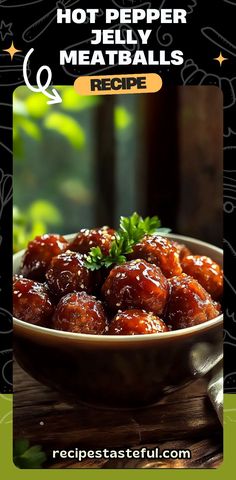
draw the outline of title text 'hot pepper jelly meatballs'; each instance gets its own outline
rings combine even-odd
[[[194,326],[203,323],[216,317],[220,314],[220,305],[214,301],[205,289],[193,278],[183,273],[181,276],[171,278],[169,281],[171,289],[166,314],[166,322],[174,328],[172,329],[181,329]]]
[[[115,230],[105,226],[101,228],[90,229],[92,230],[85,229],[81,230],[72,241],[69,246],[70,250],[78,252],[82,254],[88,254],[92,247],[100,247],[103,254],[108,255],[112,242],[114,238]]]
[[[133,247],[133,251],[130,255],[130,258],[143,259],[160,267],[163,274],[168,278],[182,273],[182,268],[180,262],[180,252],[179,248],[171,241],[165,237],[154,235],[145,236],[145,237]]]
[[[151,334],[165,332],[169,331],[169,329],[165,323],[158,317],[154,315],[143,310],[134,309],[130,309],[118,313],[111,322],[108,330],[108,334],[113,335],[134,335]]]
[[[17,318],[26,322],[33,324],[48,327],[50,323],[54,308],[50,300],[46,287],[42,284],[26,278],[15,276],[13,280],[13,315]]]
[[[90,334],[94,334],[98,335],[106,332],[108,325],[105,312],[101,302],[94,297],[83,292],[75,292],[67,295],[61,299],[55,311],[53,319],[53,325],[55,329],[65,331],[76,333]]]
[[[57,297],[61,297],[71,292],[76,291],[84,291],[89,292],[91,288],[91,272],[85,267],[83,257],[81,254],[67,250],[67,251],[57,256],[52,259],[48,270],[46,274],[46,279],[51,292]]]
[[[62,236],[54,234],[46,234],[41,236],[38,236],[28,244],[28,247],[24,255],[21,270],[21,272],[25,277],[40,281],[44,281],[46,271],[49,265],[51,260],[54,256],[58,255],[63,252],[68,248],[68,243],[66,239]]]
[[[220,266],[215,262],[208,257],[204,256],[196,255],[190,255],[185,257],[182,261],[182,267],[184,272],[198,280],[198,281],[212,297],[214,300],[218,300],[222,298],[223,292],[223,272]]]
[[[165,308],[169,292],[168,282],[158,267],[143,260],[134,260],[112,268],[102,288],[102,293],[109,307],[114,310],[124,310],[128,308],[139,308],[144,309],[158,315],[161,315]]]

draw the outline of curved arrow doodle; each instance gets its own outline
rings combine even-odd
[[[52,87],[52,93],[48,92],[47,90],[50,84],[51,84],[52,76],[52,72],[50,68],[46,65],[41,66],[38,71],[36,75],[36,79],[37,87],[34,87],[30,84],[27,73],[27,66],[30,55],[35,51],[32,47],[27,54],[26,54],[23,65],[23,74],[26,85],[30,90],[36,93],[42,93],[46,96],[50,98],[50,101],[46,102],[49,104],[54,104],[61,103],[62,99],[60,95],[56,89]],[[42,73],[46,71],[47,73],[47,78],[44,84],[42,84],[41,79]]]

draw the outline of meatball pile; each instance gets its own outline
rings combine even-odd
[[[144,236],[140,242],[135,245],[126,262],[100,271],[93,271],[87,268],[86,257],[92,247],[99,247],[104,255],[109,255],[110,248],[114,239],[115,231],[107,226],[99,229],[81,230],[70,243],[63,236],[50,234],[39,236],[30,242],[23,258],[20,273],[13,278],[13,312],[15,317],[29,323],[66,332],[101,335],[136,335],[160,333],[194,326],[215,318],[220,314],[223,288],[223,272],[219,265],[206,256],[193,255],[186,246],[156,234]]]

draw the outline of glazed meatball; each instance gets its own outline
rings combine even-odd
[[[182,267],[184,272],[189,275],[196,279],[205,289],[212,297],[214,300],[218,300],[222,297],[223,293],[223,272],[220,266],[215,262],[206,256],[194,255],[190,255],[185,257],[182,261]]]
[[[108,307],[114,310],[124,310],[128,308],[138,308],[153,312],[154,314],[161,315],[165,308],[168,297],[169,290],[168,281],[161,272],[160,268],[143,260],[134,260],[118,266],[112,269],[102,288],[102,293],[108,305]]]
[[[96,247],[96,246],[100,247],[103,254],[108,255],[111,244],[114,238],[115,230],[105,226],[101,228],[91,229],[92,230],[85,229],[81,230],[72,241],[70,245],[70,250],[78,252],[82,254],[88,254],[92,247]]]
[[[53,314],[54,309],[46,289],[44,285],[35,281],[21,277],[15,276],[13,282],[13,315],[17,318],[26,322],[37,325],[44,326],[50,326],[50,321]]]
[[[180,263],[180,259],[179,250],[168,238],[161,236],[154,235],[145,236],[145,237],[133,247],[133,251],[130,255],[129,258],[143,259],[158,266],[166,277],[169,278],[176,275],[180,275],[182,272],[182,268]]]
[[[220,312],[220,307],[218,303],[214,302],[206,290],[193,278],[185,274],[180,275],[182,276],[174,277],[169,280],[171,291],[166,314],[166,321],[168,325],[170,324],[175,329],[182,329],[203,323],[218,316]]]
[[[94,297],[83,292],[75,292],[67,295],[61,299],[55,311],[53,318],[53,325],[55,329],[65,331],[76,333],[91,334],[99,335],[106,332],[108,325],[105,312],[101,302]]]
[[[154,315],[143,310],[133,309],[129,309],[119,313],[115,316],[110,325],[108,330],[108,334],[113,335],[134,335],[151,334],[165,332],[169,330],[165,323],[157,316]]]
[[[191,251],[189,249],[185,244],[181,244],[175,241],[171,241],[172,243],[177,249],[179,253],[180,263],[181,263],[184,258],[189,255],[191,255]]]
[[[29,242],[28,247],[24,255],[21,270],[21,272],[25,277],[40,281],[44,281],[46,271],[49,265],[52,258],[56,256],[65,251],[68,247],[68,243],[66,239],[62,236],[54,234],[46,234],[41,236],[37,236],[33,241]]]
[[[89,270],[85,267],[83,257],[81,254],[67,250],[66,252],[61,254],[57,256],[52,259],[48,270],[46,274],[46,279],[49,287],[52,294],[59,298],[65,295],[74,291],[83,291],[90,292],[91,286],[91,275]]]

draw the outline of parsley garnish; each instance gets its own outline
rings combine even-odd
[[[13,450],[13,459],[14,463],[18,468],[27,469],[34,469],[43,468],[42,466],[46,460],[46,455],[41,446],[39,445],[30,446],[29,441],[25,439],[19,439],[14,441]]]
[[[104,255],[102,252],[100,247],[93,247],[85,258],[85,264],[87,268],[93,271],[98,270],[103,267],[108,268],[114,264],[121,264],[127,261],[126,256],[133,251],[133,246],[141,240],[146,235],[150,235],[158,233],[160,235],[165,234],[170,232],[170,229],[165,228],[161,228],[161,222],[157,216],[143,218],[135,212],[131,217],[120,217],[120,225],[115,235],[115,238],[112,243],[109,251],[109,255]]]

